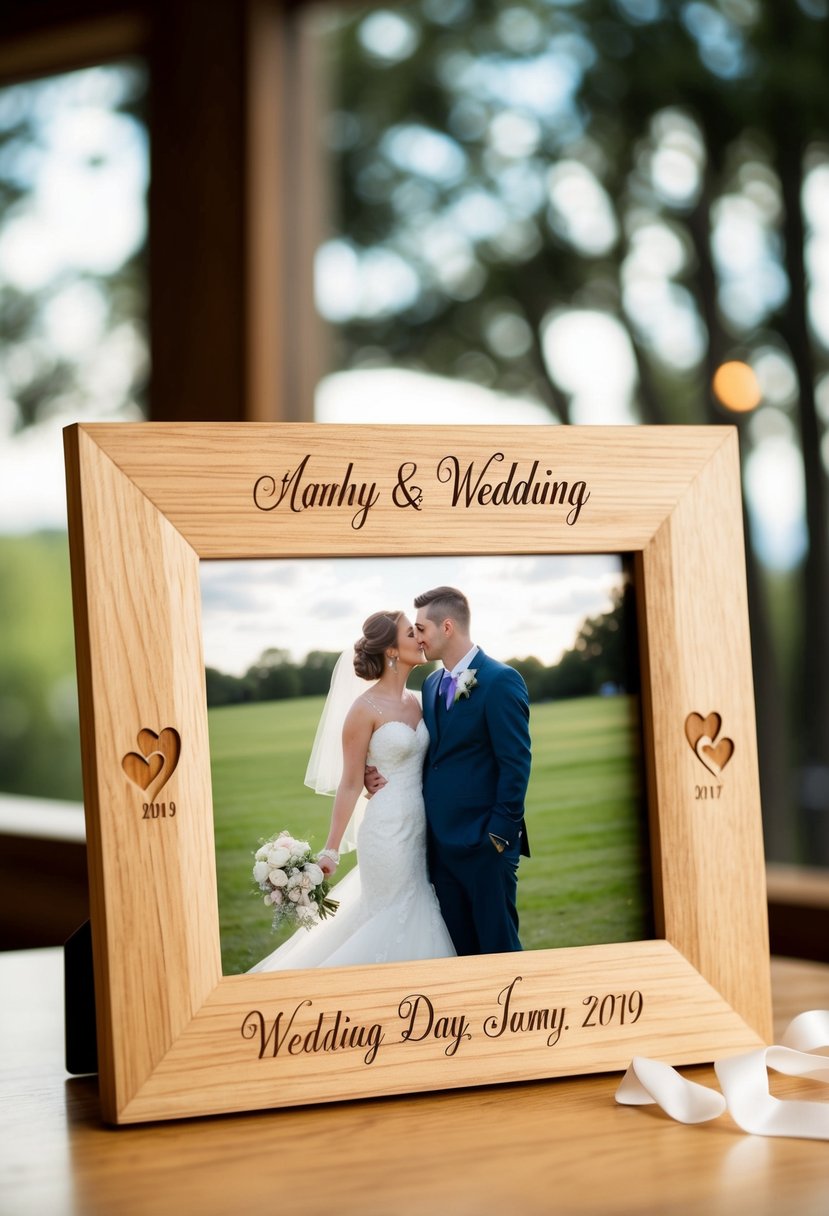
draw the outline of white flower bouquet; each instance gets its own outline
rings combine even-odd
[[[329,881],[319,866],[308,842],[295,839],[286,830],[261,843],[254,855],[253,879],[264,898],[265,905],[273,909],[272,928],[276,930],[287,923],[310,928],[336,911],[338,902],[328,897],[330,886]]]

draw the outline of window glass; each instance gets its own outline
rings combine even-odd
[[[327,227],[318,231],[314,256],[317,311],[328,332],[329,368],[317,391],[316,416],[323,420],[516,421],[592,424],[734,424],[740,427],[764,808],[770,855],[829,864],[829,641],[814,638],[829,615],[829,534],[829,259],[825,258],[829,188],[829,124],[819,82],[828,20],[825,6],[604,0],[528,0],[473,5],[469,0],[419,0],[401,5],[313,7],[304,20],[318,82],[307,86],[317,109]]]
[[[79,754],[67,548],[61,427],[72,421],[142,418],[145,412],[148,375],[146,253],[148,152],[145,116],[146,72],[142,64],[130,62],[108,65],[0,89],[0,557],[0,791],[80,799]]]

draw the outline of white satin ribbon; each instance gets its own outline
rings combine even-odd
[[[615,1094],[617,1103],[629,1105],[657,1104],[675,1120],[689,1124],[704,1122],[718,1117],[727,1111],[742,1130],[751,1134],[829,1140],[829,1103],[800,1100],[781,1100],[769,1094],[768,1069],[788,1075],[808,1077],[816,1081],[829,1083],[829,1057],[810,1053],[829,1046],[829,1010],[813,1010],[801,1014],[792,1021],[783,1036],[782,1045],[765,1048],[715,1062],[714,1067],[723,1093],[684,1078],[667,1063],[635,1056]]]

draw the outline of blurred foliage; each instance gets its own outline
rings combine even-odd
[[[380,254],[401,273],[398,292],[355,300],[335,317],[342,366],[364,366],[391,360],[541,398],[561,421],[572,421],[570,396],[544,346],[545,328],[558,309],[598,309],[622,323],[637,359],[636,405],[643,421],[703,421],[722,418],[709,393],[707,372],[735,342],[749,354],[769,342],[789,358],[787,271],[801,265],[802,251],[784,245],[785,200],[829,154],[823,67],[829,47],[829,26],[818,4],[761,5],[751,0],[579,0],[515,4],[422,1],[383,9],[329,8],[327,48],[336,101],[325,130],[335,165],[336,228],[362,266],[364,283]],[[753,292],[711,243],[727,209],[738,204],[760,240]],[[687,335],[680,355],[665,339],[665,321],[634,289],[643,276]]]
[[[295,662],[288,651],[278,648],[269,648],[264,651],[255,664],[239,677],[224,673],[212,668],[207,668],[207,702],[210,707],[248,702],[280,700],[292,698],[327,694],[333,669],[339,656],[337,652],[311,651],[301,663]]]
[[[323,123],[338,233],[320,252],[321,308],[334,327],[337,366],[353,369],[393,364],[444,374],[542,401],[561,422],[738,423],[745,466],[777,442],[795,452],[805,491],[804,536],[784,582],[762,569],[756,521],[748,511],[748,574],[764,805],[770,856],[787,859],[803,853],[790,810],[797,806],[829,818],[829,515],[824,453],[829,451],[829,335],[825,313],[825,230],[816,223],[829,171],[829,114],[824,69],[829,59],[829,6],[822,0],[413,0],[384,7],[314,6],[333,104]],[[59,276],[34,291],[0,285],[0,329],[6,347],[1,386],[15,428],[70,407],[79,418],[100,407],[132,409],[144,399],[146,368],[139,357],[120,382],[118,401],[80,382],[76,368],[49,343],[48,313],[68,284]],[[3,225],[21,214],[44,136],[38,124],[46,110],[38,82],[0,95],[0,203]],[[568,318],[589,316],[605,319],[588,363],[610,363],[609,342],[630,362],[629,418],[608,417],[576,391]],[[107,336],[143,309],[141,249],[107,275],[84,270],[81,283],[105,303]],[[732,357],[753,365],[764,393],[763,406],[747,418],[726,412],[711,392],[713,370]],[[25,760],[23,715],[10,714],[0,785],[32,773],[33,793],[52,785],[49,764]],[[126,117],[142,117],[147,83],[142,73],[128,66],[114,109]],[[6,704],[22,704],[20,668],[4,640],[8,676],[0,685]],[[770,479],[754,493],[775,500],[787,487]],[[261,678],[292,680],[276,663]],[[27,596],[22,629],[37,613]]]
[[[320,305],[334,328],[338,365],[363,369],[392,363],[459,378],[544,402],[559,422],[730,423],[738,425],[747,484],[748,577],[764,808],[770,856],[792,858],[805,848],[792,812],[799,805],[829,819],[829,512],[827,501],[829,358],[824,221],[829,145],[824,66],[829,59],[829,6],[822,0],[525,0],[511,5],[489,0],[420,0],[382,8],[327,6],[319,26],[335,99],[324,129],[334,174],[334,235],[319,253],[318,277],[334,284]],[[785,557],[790,608],[780,611],[781,580],[768,576],[755,510],[769,496],[798,493],[802,473],[805,525]],[[727,359],[749,363],[761,384],[762,406],[749,415],[728,412],[713,394],[713,373]],[[588,365],[617,368],[614,391],[579,396]],[[761,453],[772,470],[782,448],[793,458],[794,478],[759,477]],[[595,339],[589,355],[575,339],[572,318],[591,317]]]
[[[5,87],[0,92],[0,234],[7,273],[0,278],[0,342],[4,351],[0,372],[0,401],[8,410],[12,433],[59,414],[89,420],[121,411],[133,418],[145,411],[148,373],[144,331],[146,320],[146,240],[136,244],[121,228],[125,253],[117,258],[118,239],[91,241],[88,234],[113,222],[113,217],[96,213],[96,207],[121,203],[134,182],[139,154],[126,148],[142,140],[146,125],[147,73],[139,63],[124,62]],[[62,228],[51,245],[43,239],[39,251],[33,248],[48,219],[54,224],[59,215]],[[62,211],[55,196],[62,188],[67,195]],[[68,331],[72,336],[68,342],[55,339]],[[139,210],[143,200],[132,200]]]
[[[0,347],[0,440],[13,444],[15,433],[54,419],[79,420],[140,416],[146,404],[147,356],[144,333],[147,302],[142,188],[146,124],[147,74],[140,62],[122,62],[0,88]],[[0,536],[0,791],[71,800],[82,798],[68,556],[66,535]]]
[[[595,617],[585,618],[578,629],[573,646],[563,654],[556,664],[545,666],[536,658],[510,659],[509,663],[521,673],[527,686],[531,702],[588,697],[599,695],[636,694],[641,690],[632,586],[628,585],[624,592],[613,592],[613,608]]]
[[[0,790],[67,800],[81,800],[80,752],[67,540],[64,535],[46,533],[23,537],[0,536]]]
[[[209,707],[252,702],[264,702],[328,694],[332,671],[340,655],[336,652],[312,650],[302,661],[296,662],[288,651],[278,648],[270,648],[265,650],[256,662],[242,676],[235,676],[210,667],[206,669],[207,701]],[[424,664],[413,670],[407,686],[417,692],[435,664]]]

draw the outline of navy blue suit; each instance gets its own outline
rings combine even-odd
[[[524,804],[531,763],[528,692],[521,675],[512,668],[489,658],[479,649],[470,665],[475,671],[476,686],[447,709],[438,689],[443,670],[434,671],[423,684],[423,711],[431,742],[424,763],[424,794],[428,832],[429,870],[449,932],[459,954],[497,953],[521,949],[516,906],[518,854],[530,855],[524,820]],[[509,843],[500,854],[490,839],[490,832]]]

